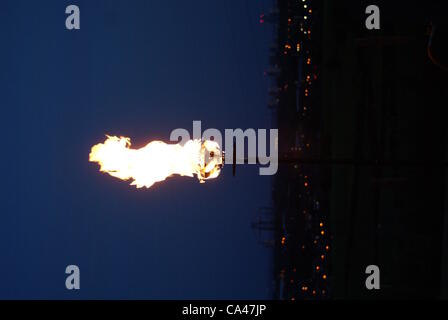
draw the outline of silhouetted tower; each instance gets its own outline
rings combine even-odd
[[[258,209],[258,214],[252,222],[251,226],[257,233],[257,238],[259,243],[268,248],[274,247],[275,242],[274,238],[275,224],[275,216],[273,208],[269,207],[262,207]]]

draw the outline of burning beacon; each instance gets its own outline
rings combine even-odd
[[[198,177],[201,183],[205,183],[205,180],[218,177],[220,173],[222,167],[224,163],[224,152],[222,152],[218,143],[214,141],[206,140],[201,143],[199,164],[198,171]]]
[[[152,141],[145,146],[139,149],[132,149],[130,138],[125,137],[107,136],[107,139],[102,143],[97,144],[92,147],[89,156],[89,161],[96,162],[100,165],[100,171],[107,173],[112,176],[124,180],[128,180],[138,188],[145,187],[149,188],[155,183],[165,180],[169,176],[176,175],[193,177],[195,174],[201,183],[218,176],[224,163],[224,153],[217,142],[208,140],[202,141],[198,139],[187,141],[184,145],[178,144],[167,144],[161,141]]]

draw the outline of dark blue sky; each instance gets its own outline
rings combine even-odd
[[[270,128],[272,120],[266,105],[269,80],[264,76],[272,30],[258,24],[258,15],[271,7],[271,0],[197,1],[3,1],[0,9],[1,63],[1,131],[3,139],[0,237],[1,298],[270,298],[272,260],[269,251],[257,243],[256,235],[250,226],[258,208],[271,203],[270,177],[259,176],[257,166],[238,167],[238,177],[231,177],[231,167],[226,167],[219,179],[202,184],[191,178],[172,178],[149,189],[137,190],[126,183],[98,172],[98,166],[88,162],[89,147],[103,140],[105,133],[130,136],[137,148],[154,139],[168,140],[171,130],[181,127],[191,130],[192,120],[202,120],[203,128]],[[75,264],[81,268],[81,290],[76,292],[65,290],[65,266]],[[81,31],[65,30],[65,7],[70,4],[78,4],[81,11]]]

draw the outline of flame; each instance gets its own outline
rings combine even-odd
[[[176,175],[193,177],[196,174],[201,183],[210,178],[215,178],[219,175],[223,162],[219,144],[213,141],[189,140],[184,145],[176,144],[167,144],[161,141],[152,141],[145,146],[139,149],[130,149],[131,141],[129,137],[106,136],[107,138],[104,143],[100,143],[93,146],[89,155],[89,162],[97,162],[100,166],[100,171],[122,180],[132,180],[131,185],[135,185],[138,188],[145,187],[149,188],[155,183],[165,180],[169,176]]]

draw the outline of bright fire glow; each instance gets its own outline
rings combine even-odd
[[[138,188],[145,187],[149,188],[155,183],[165,180],[169,176],[176,175],[193,177],[196,174],[201,183],[208,179],[217,177],[223,164],[221,152],[219,144],[213,141],[189,140],[184,145],[176,144],[167,144],[161,141],[152,141],[145,146],[139,149],[132,149],[130,139],[126,137],[108,136],[104,143],[100,143],[93,146],[89,155],[89,161],[96,162],[100,165],[100,171],[105,172],[114,177],[124,180],[131,180],[131,185],[135,185]]]

